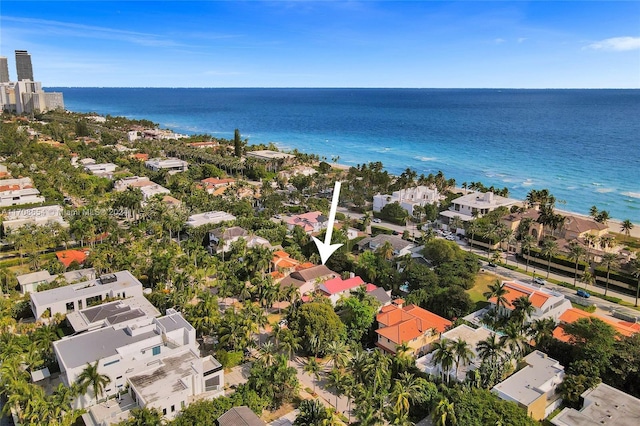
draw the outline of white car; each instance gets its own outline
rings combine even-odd
[[[447,241],[448,240],[451,241],[455,241],[455,236],[450,234],[445,237]]]
[[[371,221],[375,223],[380,223],[382,222],[381,219],[377,218],[375,218]]]

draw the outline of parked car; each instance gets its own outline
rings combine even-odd
[[[491,267],[495,268],[496,266],[496,264],[492,262],[490,262],[489,261],[488,266]]]
[[[590,293],[582,289],[578,289],[576,293],[579,296],[584,298],[588,298],[590,297]]]
[[[533,280],[533,282],[539,285],[545,285],[546,283],[546,281],[541,277],[535,277]]]
[[[451,241],[455,241],[455,236],[454,236],[451,234],[445,237],[447,241],[448,240]]]
[[[371,221],[375,223],[380,223],[382,222],[381,219],[377,218],[375,218]]]

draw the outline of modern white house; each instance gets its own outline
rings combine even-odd
[[[455,365],[448,373],[452,380],[463,382],[467,377],[468,371],[473,371],[479,368],[481,364],[481,360],[478,356],[476,347],[479,342],[485,340],[490,337],[495,333],[487,328],[481,327],[475,329],[465,324],[459,326],[445,332],[440,337],[441,340],[446,338],[452,341],[462,340],[469,344],[470,349],[473,354],[471,361],[465,365],[460,365],[456,371]],[[433,363],[433,351],[425,356],[421,357],[416,360],[416,366],[421,370],[431,375],[440,376],[443,372],[439,364]]]
[[[123,300],[119,300],[90,307],[67,314],[66,319],[73,329],[76,334],[131,321],[143,317],[158,317],[162,314],[143,296],[135,296]]]
[[[528,323],[539,319],[548,318],[552,318],[557,322],[562,314],[567,310],[572,308],[571,301],[562,294],[554,291],[536,287],[517,281],[504,281],[504,287],[507,292],[504,296],[507,302],[505,306],[499,307],[504,314],[510,315],[514,308],[513,302],[520,297],[528,298],[535,310],[526,321]],[[491,306],[496,308],[496,297],[489,299]]]
[[[141,192],[143,196],[143,202],[147,201],[156,195],[166,195],[170,194],[170,190],[152,181],[147,177],[132,176],[134,177],[129,177],[118,180],[114,185],[114,190],[121,193],[129,188],[138,188]]]
[[[6,212],[6,217],[2,222],[3,230],[6,234],[9,231],[15,230],[25,225],[30,224],[37,226],[42,226],[57,223],[63,227],[68,227],[69,225],[64,219],[64,212],[63,207],[56,205],[52,205],[50,206],[35,207],[28,209],[17,209]]]
[[[117,165],[110,163],[101,163],[95,164],[89,164],[84,166],[85,170],[99,177],[111,178],[117,167]]]
[[[60,377],[64,385],[69,386],[77,381],[82,372],[89,364],[97,366],[98,372],[108,377],[109,381],[102,392],[95,396],[91,387],[85,395],[77,397],[75,407],[84,408],[96,405],[98,401],[126,393],[138,406],[158,409],[168,419],[172,419],[196,397],[213,398],[224,394],[224,372],[220,363],[210,356],[201,359],[196,338],[196,330],[174,309],[168,309],[165,316],[158,318],[143,316],[80,334],[64,338],[53,343],[53,349],[61,369]],[[122,419],[122,411],[116,401],[115,411],[105,415],[103,406],[91,410],[85,415],[91,424],[105,425]]]
[[[107,298],[120,298],[125,299],[129,297],[142,296],[142,283],[127,270],[101,276],[95,279],[31,294],[30,298],[31,308],[35,318],[51,317],[57,313],[66,314],[83,309],[94,304],[99,303]]]
[[[88,268],[66,272],[60,275],[51,275],[48,270],[43,270],[31,273],[20,275],[16,277],[20,287],[21,294],[31,293],[35,293],[40,285],[51,283],[58,278],[62,278],[68,283],[75,283],[95,279],[95,270],[92,268]]]
[[[595,387],[587,390],[580,396],[583,403],[582,409],[578,410],[571,408],[565,408],[556,416],[551,421],[552,425],[561,426],[633,426],[637,425],[640,418],[640,399],[612,387],[604,383],[600,383]]]
[[[557,388],[562,382],[565,374],[564,368],[557,360],[550,358],[544,353],[537,350],[523,358],[526,366],[492,388],[492,392],[503,400],[516,402],[520,406],[527,410],[528,415],[535,420],[541,420],[545,418],[561,404],[562,400]]]
[[[174,173],[179,172],[188,171],[188,164],[186,161],[175,158],[168,158],[164,159],[158,158],[154,158],[146,161],[145,166],[155,172],[162,170],[167,170]]]
[[[378,194],[373,197],[373,212],[379,212],[388,204],[396,202],[412,216],[415,206],[424,206],[428,204],[439,203],[439,194],[437,189],[424,186],[419,186],[411,188],[403,189],[395,191],[391,194]]]
[[[453,200],[448,210],[441,212],[440,215],[445,223],[457,216],[461,221],[468,221],[472,220],[476,217],[481,217],[494,210],[500,207],[505,207],[510,208],[511,206],[524,204],[521,200],[503,197],[490,192],[483,193],[479,192],[472,192],[457,198]]]
[[[0,207],[29,204],[41,203],[45,201],[44,197],[40,196],[40,192],[34,187],[31,178],[25,177],[26,178],[6,179],[0,180]]]
[[[215,225],[224,222],[232,221],[236,219],[234,215],[221,211],[211,211],[203,213],[191,215],[186,222],[186,226],[191,227],[197,227],[205,225]]]

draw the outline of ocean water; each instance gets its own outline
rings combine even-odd
[[[398,174],[408,167],[425,174],[443,171],[446,176],[455,178],[457,183],[479,181],[488,186],[508,187],[513,197],[524,198],[531,189],[549,189],[559,201],[557,208],[587,214],[592,204],[611,213],[611,217],[640,223],[640,90],[632,90],[356,89],[244,89],[171,88],[48,88],[63,92],[67,110],[149,119],[179,133],[202,134],[232,138],[235,127],[252,143],[274,143],[284,149],[293,149],[325,156],[329,161],[337,156],[340,163],[351,165],[380,160],[390,173]]]

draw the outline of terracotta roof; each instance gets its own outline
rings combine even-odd
[[[75,261],[80,264],[84,263],[86,261],[88,252],[83,251],[79,250],[75,250],[71,249],[72,250],[67,250],[56,252],[56,256],[61,263],[67,268]]]
[[[572,323],[582,318],[595,318],[599,319],[613,327],[617,333],[623,336],[631,336],[639,332],[640,332],[640,324],[614,320],[607,317],[601,316],[593,313],[589,313],[580,309],[574,308],[570,308],[559,316],[560,325],[554,330],[553,335],[555,338],[564,342],[569,342],[570,336],[564,333],[563,325]]]
[[[366,283],[366,290],[367,292],[371,292],[377,289],[378,287],[376,285],[368,283],[367,285]]]
[[[514,310],[513,301],[521,297],[527,297],[535,308],[542,308],[547,301],[551,296],[548,294],[519,284],[515,282],[505,282],[504,286],[507,292],[504,296],[507,301],[506,309]],[[488,300],[494,304],[498,301],[494,296]]]
[[[340,277],[338,277],[328,280],[323,283],[323,291],[330,295],[335,294],[358,287],[361,285],[365,284],[361,277],[358,276],[344,280]]]
[[[218,178],[207,178],[200,181],[208,186],[214,186],[233,183],[235,182],[235,179],[229,178],[220,179]]]
[[[136,153],[131,156],[135,159],[137,159],[143,161],[145,161],[149,159],[149,155],[145,153]]]
[[[389,305],[382,308],[376,319],[381,326],[376,332],[386,338],[397,344],[402,344],[418,337],[431,329],[435,329],[439,333],[444,332],[452,323],[448,320],[415,305],[409,305],[402,308],[395,305]]]
[[[610,228],[606,225],[598,222],[592,219],[575,216],[565,216],[565,222],[563,226],[564,230],[579,233],[579,234],[593,230],[601,231]]]

